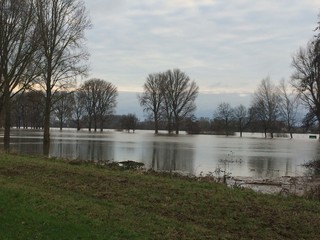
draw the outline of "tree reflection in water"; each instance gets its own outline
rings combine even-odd
[[[166,171],[170,172],[177,171],[182,171],[186,172],[193,173],[193,159],[194,155],[193,152],[193,148],[187,144],[183,144],[176,142],[159,142],[155,141],[150,144],[150,153],[152,161],[151,166],[152,169],[158,171]]]
[[[181,134],[172,136],[164,134],[155,135],[152,131],[144,131],[140,130],[133,133],[120,132],[109,130],[102,133],[90,133],[86,131],[66,130],[61,132],[52,129],[50,147],[42,145],[43,132],[39,130],[20,130],[12,129],[10,149],[14,152],[28,154],[45,154],[46,156],[89,161],[129,161],[143,162],[146,168],[170,172],[177,171],[185,171],[191,174],[199,175],[201,173],[206,174],[215,170],[221,164],[220,160],[232,151],[236,159],[241,159],[241,164],[236,163],[230,164],[231,176],[256,177],[260,178],[283,176],[300,176],[304,174],[302,164],[314,159],[319,159],[320,153],[320,145],[318,141],[309,140],[308,135],[297,135],[292,139],[281,138],[269,139],[260,138],[262,134],[246,136],[242,138],[207,135],[189,135]]]

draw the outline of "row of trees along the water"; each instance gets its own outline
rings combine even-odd
[[[113,84],[100,79],[91,79],[86,81],[77,89],[71,92],[61,91],[56,93],[53,99],[51,125],[59,128],[68,127],[74,127],[78,130],[84,127],[95,131],[107,128],[133,130],[137,128],[148,129],[154,129],[157,134],[159,129],[178,132],[180,128],[190,133],[210,133],[230,135],[237,131],[242,135],[242,131],[263,132],[266,137],[268,132],[272,138],[274,133],[290,132],[291,138],[294,131],[302,131],[301,126],[306,130],[312,129],[315,125],[315,116],[308,112],[302,120],[300,113],[303,109],[299,95],[290,91],[284,80],[280,80],[278,87],[268,78],[263,79],[254,94],[252,103],[250,107],[239,105],[233,108],[229,103],[223,102],[219,104],[211,119],[202,118],[198,119],[194,118],[195,102],[198,92],[198,87],[188,76],[179,69],[174,69],[163,73],[151,74],[147,77],[143,93],[138,98],[145,111],[149,114],[149,119],[140,123],[134,114],[119,116],[113,114],[116,107],[117,89]],[[45,106],[45,95],[43,91],[26,91],[15,95],[12,106],[11,117],[16,127],[21,128],[43,128],[44,117],[43,110]]]
[[[117,89],[113,84],[100,79],[91,79],[86,81],[77,89],[73,91],[57,91],[52,99],[52,109],[51,122],[62,129],[63,126],[75,127],[79,130],[84,127],[88,127],[89,131],[98,129],[101,131],[105,128],[113,128],[131,130],[138,128],[148,128],[148,123],[137,125],[137,119],[134,114],[130,114],[123,116],[114,116],[118,94]],[[149,75],[144,86],[145,92],[138,97],[141,104],[146,112],[150,112],[152,110],[156,125],[155,130],[157,134],[159,128],[166,129],[170,132],[174,130],[178,134],[180,127],[185,125],[185,120],[191,118],[196,108],[195,101],[198,94],[198,87],[195,82],[190,80],[189,76],[177,68],[163,73]],[[43,110],[45,106],[45,92],[39,91],[26,91],[15,95],[14,100],[12,105],[11,118],[14,119],[13,123],[19,128],[43,128],[44,117]]]
[[[233,108],[229,103],[223,102],[219,104],[211,119],[201,118],[197,120],[194,116],[194,111],[196,107],[195,100],[198,94],[198,88],[195,82],[191,82],[189,77],[178,69],[176,70],[153,74],[149,75],[144,86],[144,92],[139,96],[140,104],[148,114],[154,125],[155,133],[158,133],[159,128],[166,129],[170,132],[174,128],[177,134],[181,127],[189,133],[210,133],[230,135],[239,130],[241,137],[243,131],[247,130],[252,132],[263,131],[266,137],[269,132],[272,138],[274,132],[289,132],[291,137],[293,132],[297,130],[297,124],[299,121],[299,117],[298,113],[302,110],[299,106],[301,101],[299,101],[299,95],[290,91],[284,80],[280,81],[279,86],[275,86],[268,77],[263,79],[254,94],[251,107],[240,105]],[[313,126],[308,122],[308,127]]]
[[[61,129],[66,126],[71,127],[75,127],[79,130],[83,127],[88,127],[90,131],[99,129],[102,131],[108,118],[112,115],[116,106],[116,98],[118,94],[117,89],[114,85],[106,81],[99,79],[91,79],[84,82],[79,89],[70,92],[64,91],[60,91],[55,94],[52,99],[52,105],[51,126],[57,126]],[[44,113],[43,110],[45,107],[45,93],[42,91],[26,91],[16,95],[13,100],[11,115],[13,122],[17,128],[43,128]]]
[[[232,108],[230,104],[225,102],[219,104],[217,109],[214,113],[214,119],[212,128],[216,130],[218,134],[222,132],[227,135],[231,134],[235,131],[239,131],[241,137],[244,130],[255,132],[259,131],[264,133],[266,138],[268,132],[272,138],[275,132],[280,133],[284,132],[289,133],[292,139],[292,133],[297,130],[298,125],[302,127],[299,113],[303,110],[300,107],[299,95],[290,91],[284,80],[281,80],[278,86],[272,83],[269,78],[265,78],[261,82],[256,91],[254,92],[252,102],[250,108],[242,105]],[[312,127],[305,124],[305,127]]]

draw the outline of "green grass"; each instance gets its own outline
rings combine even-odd
[[[284,197],[258,194],[248,190],[230,189],[220,184],[204,182],[197,179],[190,179],[159,174],[144,173],[136,171],[128,171],[114,170],[96,166],[92,164],[83,164],[75,165],[59,160],[53,160],[37,157],[1,154],[0,159],[0,239],[318,239],[320,235],[320,202],[294,197]]]

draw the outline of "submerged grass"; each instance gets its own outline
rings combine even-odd
[[[317,239],[320,235],[320,202],[294,197],[284,197],[258,194],[248,190],[230,189],[221,184],[204,182],[197,179],[192,179],[134,171],[111,169],[90,164],[71,164],[58,160],[53,160],[37,157],[0,154],[0,233],[1,239]]]

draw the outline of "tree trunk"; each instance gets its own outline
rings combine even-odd
[[[318,123],[318,132],[319,138],[318,138],[320,142],[320,117],[318,116],[317,115]]]
[[[78,117],[77,122],[77,131],[80,131],[80,119]]]
[[[246,124],[244,124],[242,120],[240,120],[239,125],[240,137],[243,137],[243,133],[248,123]]]
[[[176,124],[175,129],[176,127],[175,132],[178,136],[179,132],[179,122],[180,121],[176,120],[176,122],[175,126]]]
[[[168,120],[167,127],[169,135],[172,131],[172,122],[170,117]]]
[[[104,120],[103,116],[100,116],[100,132],[103,132]]]
[[[155,134],[158,134],[159,130],[159,124],[157,119],[155,122]]]
[[[44,155],[48,155],[49,154],[50,138],[50,123],[51,105],[51,92],[48,88],[46,95],[47,93],[46,99],[44,115],[44,127],[43,146],[43,153]]]
[[[158,134],[159,128],[159,124],[157,116],[155,115],[154,119],[155,123],[154,121],[155,127],[155,134]]]
[[[4,128],[5,126],[4,133],[4,150],[7,152],[9,152],[10,148],[10,129],[11,125],[10,102],[9,83],[6,83],[4,97],[4,103],[5,119]]]
[[[225,119],[225,135],[228,136],[228,119]]]
[[[94,116],[94,130],[96,133],[97,129],[97,118],[98,117]]]
[[[91,132],[92,122],[92,115],[89,115],[88,126],[89,124],[88,128],[89,132]]]
[[[62,131],[63,127],[63,117],[61,115],[60,120],[60,131]]]

